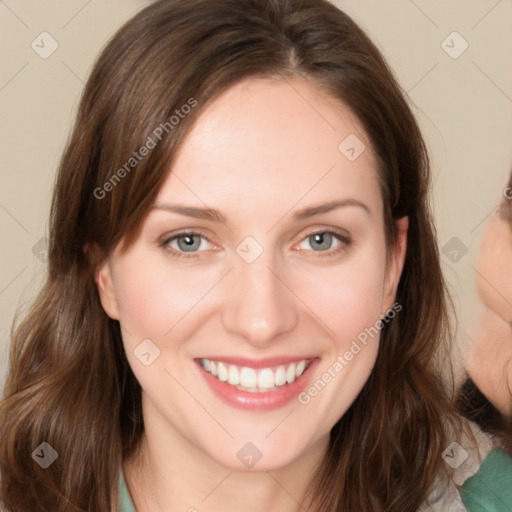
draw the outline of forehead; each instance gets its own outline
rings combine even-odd
[[[381,201],[375,162],[368,138],[356,117],[347,106],[304,79],[250,79],[239,83],[222,94],[203,110],[181,144],[170,174],[156,201],[180,199],[185,202],[206,202],[213,207],[223,209],[223,203],[231,197],[247,208],[272,203],[290,208],[299,201],[303,206],[328,198],[355,197],[368,200],[378,211]]]

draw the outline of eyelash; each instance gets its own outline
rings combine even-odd
[[[326,251],[318,251],[308,250],[311,252],[316,252],[318,257],[333,257],[347,250],[347,249],[352,243],[350,237],[338,231],[330,229],[332,230],[321,230],[313,231],[300,240],[301,243],[305,240],[318,234],[327,234],[331,235],[341,243],[337,249]],[[205,239],[208,243],[213,244],[207,237],[200,233],[192,231],[184,231],[164,239],[160,244],[160,246],[171,253],[173,257],[180,258],[185,258],[189,259],[198,257],[198,253],[203,251],[192,252],[188,253],[171,248],[169,243],[181,237],[190,236],[196,236]]]

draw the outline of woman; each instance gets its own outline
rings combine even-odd
[[[471,511],[487,510],[491,511],[512,510],[512,331],[512,172],[502,200],[497,212],[486,225],[476,269],[478,291],[483,307],[480,329],[471,348],[466,366],[469,376],[459,392],[458,406],[462,413],[492,435],[496,446],[489,454],[476,475],[466,481],[461,490],[467,509]]]
[[[100,56],[87,83],[73,133],[62,158],[52,205],[48,279],[32,310],[14,333],[11,366],[2,402],[1,497],[8,510],[139,510],[341,510],[376,511],[457,510],[461,500],[448,501],[449,471],[441,455],[459,431],[435,358],[445,356],[448,327],[447,303],[429,205],[429,165],[424,141],[401,91],[378,50],[348,16],[324,0],[171,0],[155,2],[122,27]]]

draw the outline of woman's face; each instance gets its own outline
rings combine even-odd
[[[467,370],[475,383],[493,404],[502,412],[508,414],[512,414],[512,229],[509,223],[496,215],[486,226],[476,267],[478,292],[484,307],[481,319],[481,323],[473,344],[467,366]]]
[[[379,345],[378,322],[392,306],[404,259],[407,219],[400,220],[400,238],[387,263],[383,218],[383,206],[373,157],[365,134],[349,110],[304,80],[252,80],[240,83],[222,95],[205,110],[187,136],[136,242],[125,252],[115,251],[96,273],[104,310],[121,323],[126,356],[143,391],[143,410],[147,439],[159,439],[158,449],[172,457],[178,445],[188,453],[210,458],[226,467],[269,469],[283,466],[311,450],[325,448],[330,430],[357,397],[373,369]]]

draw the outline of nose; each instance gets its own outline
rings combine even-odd
[[[237,261],[228,281],[227,285],[227,296],[222,315],[224,327],[228,332],[242,337],[249,343],[257,348],[263,348],[273,343],[276,338],[293,330],[297,324],[298,320],[297,299],[289,285],[284,278],[286,273],[282,271],[282,267],[277,267],[270,256],[265,252],[254,262],[248,263],[241,258]]]

